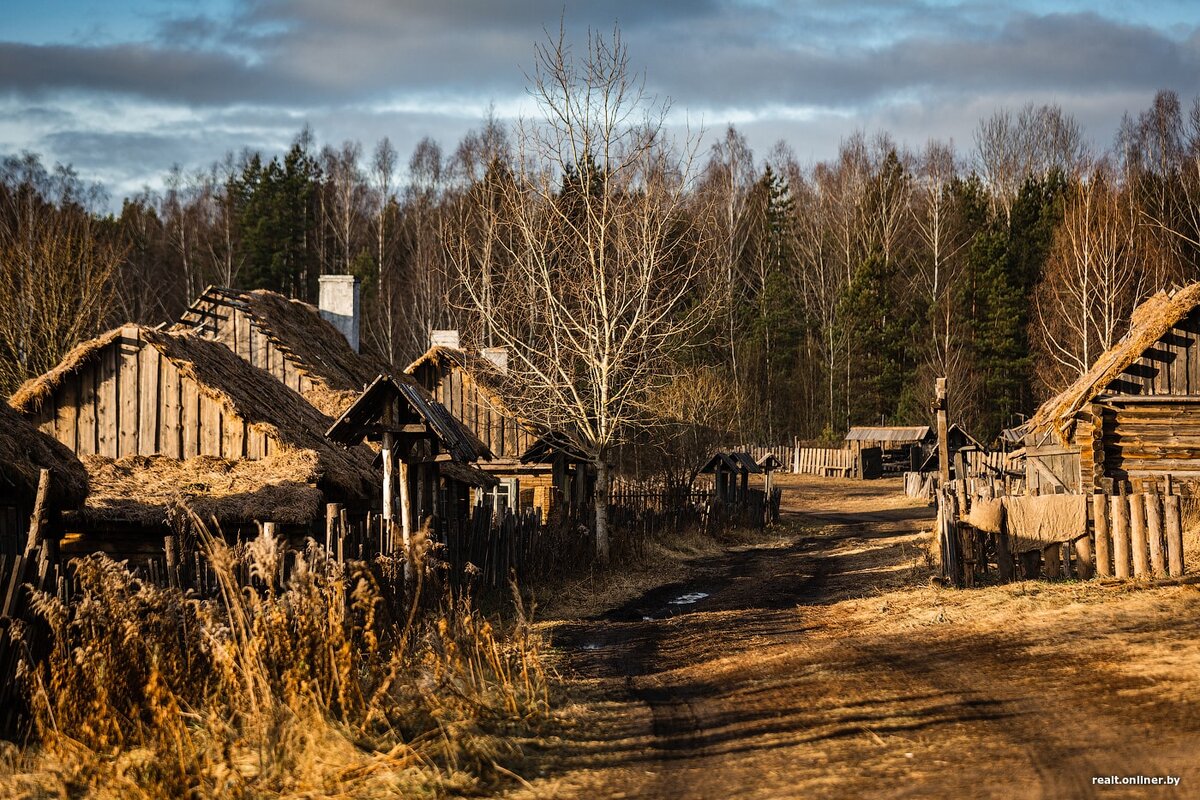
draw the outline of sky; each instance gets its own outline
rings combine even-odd
[[[606,32],[619,25],[634,68],[644,74],[649,93],[672,104],[672,124],[701,126],[713,137],[734,122],[761,158],[782,138],[804,164],[826,159],[855,131],[885,131],[914,149],[932,138],[950,140],[968,157],[978,120],[999,108],[1054,102],[1079,120],[1096,150],[1109,148],[1123,114],[1143,111],[1159,89],[1175,89],[1188,105],[1200,92],[1200,1],[1156,0],[1150,3],[1044,0],[1007,3],[928,0],[593,0],[441,0],[0,0],[0,155],[34,150],[48,163],[70,163],[85,180],[103,182],[113,199],[160,186],[173,163],[195,170],[244,147],[271,153],[284,150],[306,123],[321,144],[360,140],[368,152],[383,135],[390,138],[405,159],[420,138],[431,135],[450,151],[465,132],[478,126],[490,106],[502,120],[536,112],[526,88],[535,46],[562,22],[570,39],[580,42],[590,28]]]

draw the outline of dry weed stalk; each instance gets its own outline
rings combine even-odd
[[[54,646],[45,661],[26,675],[38,744],[0,766],[0,794],[25,786],[95,796],[284,796],[308,793],[348,793],[357,796],[411,792],[439,794],[452,785],[466,789],[508,772],[499,762],[519,756],[510,738],[534,727],[549,713],[547,672],[518,594],[516,618],[501,631],[462,598],[444,599],[432,613],[418,613],[419,595],[397,610],[387,601],[378,566],[361,562],[340,565],[310,541],[303,551],[286,552],[282,541],[266,536],[232,548],[197,521],[200,545],[216,579],[217,595],[210,599],[148,583],[101,554],[73,562],[79,596],[68,605],[49,595],[38,595],[34,605],[52,631]],[[238,581],[238,574],[250,574],[249,586]]]

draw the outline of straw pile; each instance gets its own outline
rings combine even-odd
[[[119,521],[150,526],[166,524],[170,509],[187,507],[204,519],[217,518],[220,522],[233,524],[266,521],[288,524],[307,524],[321,515],[323,495],[315,485],[320,473],[319,458],[313,451],[288,449],[261,460],[234,460],[205,456],[182,460],[161,456],[134,456],[116,460],[101,456],[87,455],[82,460],[91,476],[92,492],[83,511],[84,517],[91,521]]]

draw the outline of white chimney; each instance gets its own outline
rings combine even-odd
[[[508,363],[508,353],[505,347],[482,348],[480,354],[483,358],[490,362],[502,373],[507,373]]]
[[[360,342],[360,282],[357,277],[350,275],[319,275],[319,308],[320,316],[331,323],[343,334],[354,351],[358,353]]]
[[[459,330],[430,330],[430,343],[431,347],[442,347],[456,350],[460,348]]]

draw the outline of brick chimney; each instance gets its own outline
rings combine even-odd
[[[358,353],[360,348],[360,282],[357,277],[350,275],[320,275],[319,280],[319,308],[320,316],[334,325],[346,338],[351,348]]]

